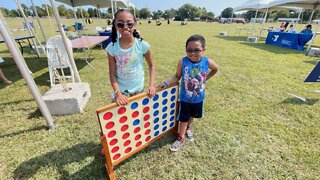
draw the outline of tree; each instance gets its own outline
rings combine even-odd
[[[10,12],[7,8],[1,8],[3,7],[0,8],[2,13],[4,17],[8,17]]]
[[[247,11],[249,12],[245,13],[245,19],[248,19],[250,21],[253,17],[254,19],[257,12],[255,11]],[[262,12],[258,11],[257,17],[261,17],[262,16]]]
[[[185,20],[183,19],[188,19],[193,20],[196,16],[197,18],[196,13],[198,8],[190,4],[184,4],[183,6],[179,8],[177,14],[176,19]]]
[[[46,10],[45,11],[45,15],[48,16],[47,9],[48,6],[49,15],[52,16],[53,16],[53,8],[52,7],[48,5],[43,4],[41,5],[42,9]]]
[[[35,8],[37,12],[39,17],[42,17],[47,15],[46,9],[41,8],[43,7],[35,6]]]
[[[277,19],[280,18],[289,18],[290,16],[290,15],[289,11],[278,11],[275,18]]]
[[[142,8],[139,12],[139,17],[143,19],[147,19],[147,18],[151,17],[151,14],[148,8]]]
[[[224,18],[231,18],[233,13],[233,8],[229,7],[225,9],[221,12],[221,17]]]
[[[60,16],[66,16],[68,12],[67,11],[67,10],[64,5],[60,4],[62,5],[57,6],[59,7],[57,8]]]
[[[163,16],[162,17],[166,19],[172,19],[176,16],[177,12],[175,9],[171,8],[170,10],[165,10]]]
[[[11,11],[10,9],[9,16],[10,17],[20,17],[20,14],[18,10],[12,9]]]
[[[215,16],[214,13],[210,12],[208,12],[206,13],[201,16],[200,17],[201,20],[203,21],[210,20],[214,20]]]
[[[153,11],[152,14],[153,14],[152,17],[154,19],[160,19],[162,17],[163,13],[161,10],[157,10],[159,11]]]
[[[92,8],[88,8],[87,13],[88,11],[89,17],[96,17],[96,11]]]

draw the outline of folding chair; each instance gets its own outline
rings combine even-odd
[[[71,67],[69,58],[67,52],[63,43],[62,37],[59,35],[51,37],[50,37],[46,44],[46,50],[48,57],[48,66],[51,86],[55,85],[56,84],[56,80],[67,78],[72,80],[73,83],[74,81],[74,73]],[[72,53],[72,46],[71,42],[68,38],[67,41],[67,47]],[[70,74],[66,76],[64,73],[64,68],[69,68]],[[62,70],[61,71],[61,75],[60,77],[54,72],[58,69]]]

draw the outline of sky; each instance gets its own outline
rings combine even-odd
[[[224,9],[228,7],[235,7],[240,5],[248,1],[249,0],[131,0],[131,2],[135,5],[137,9],[146,8],[147,8],[151,11],[162,10],[162,11],[173,8],[176,9],[187,3],[189,3],[195,6],[200,7],[204,7],[209,11],[213,12],[216,16],[219,16]],[[0,7],[4,7],[10,9],[17,9],[15,2],[15,0],[0,0]],[[34,0],[32,1],[36,4],[34,5],[40,5],[50,1],[48,0]],[[31,1],[29,0],[20,0],[20,2],[27,5],[27,6],[31,6]]]

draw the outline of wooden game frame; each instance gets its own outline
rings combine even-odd
[[[174,126],[150,140],[134,150],[127,154],[125,156],[113,161],[110,153],[106,135],[103,132],[99,114],[111,109],[118,107],[119,106],[115,103],[109,104],[111,105],[104,106],[96,110],[100,127],[100,138],[105,154],[106,161],[105,166],[108,173],[109,177],[111,180],[115,180],[116,178],[114,172],[114,167],[120,163],[124,161],[141,150],[148,146],[160,138],[171,132],[177,133],[178,131],[178,123],[176,120],[179,107],[178,97],[175,100],[176,107],[175,105],[174,123],[175,122]],[[134,101],[148,96],[149,95],[145,92],[142,93],[129,98],[129,103]],[[174,87],[176,87],[177,94],[179,94],[179,83],[176,83],[162,89],[157,89],[156,93],[158,93]]]

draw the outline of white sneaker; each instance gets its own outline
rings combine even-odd
[[[170,150],[174,152],[178,150],[184,145],[185,141],[186,140],[184,140],[180,137],[178,137],[176,141],[170,146]]]
[[[186,136],[189,141],[194,141],[193,133],[192,133],[191,129],[187,129],[186,132]]]

